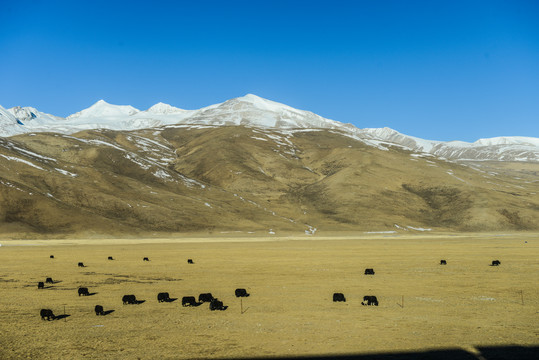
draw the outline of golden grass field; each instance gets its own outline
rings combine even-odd
[[[187,237],[166,239],[1,241],[0,254],[0,359],[79,359],[156,359],[230,358],[304,355],[357,354],[444,348],[461,348],[472,352],[477,345],[539,345],[539,234],[515,233],[511,234],[490,234],[358,235],[277,238]],[[210,311],[207,303],[198,307],[181,307],[181,297],[209,291],[230,307],[225,311]],[[39,314],[41,308],[51,308],[57,316],[65,312],[69,317],[53,321],[42,321]],[[243,300],[243,315],[233,291],[239,287],[246,287],[251,296]],[[137,305],[122,305],[123,294],[134,294],[145,303]],[[364,295],[376,295],[380,303],[378,307],[360,305]],[[156,294],[165,291],[178,301],[158,304]],[[37,283],[48,277],[60,281],[45,289],[37,290]],[[96,303],[113,312],[106,316],[96,316],[93,310]],[[332,292],[343,292],[347,303],[332,303]],[[88,287],[93,296],[78,297],[78,286]],[[375,269],[375,276],[362,275],[366,267]],[[488,266],[494,258],[501,260],[501,267]],[[446,259],[448,264],[440,267],[439,259]],[[76,267],[79,261],[85,262],[86,268]],[[190,257],[196,264],[186,264]]]

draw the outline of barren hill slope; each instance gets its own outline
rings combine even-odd
[[[321,129],[297,129],[277,130],[238,126],[190,126],[182,125],[135,131],[85,131],[70,135],[47,133],[26,134],[0,140],[0,233],[7,237],[52,236],[122,236],[197,231],[298,232],[354,230],[359,231],[421,231],[426,229],[461,231],[516,230],[537,230],[539,226],[539,163],[526,163],[526,169],[514,169],[507,165],[497,173],[492,173],[493,164],[459,164],[427,156],[421,156],[390,145],[374,147],[337,130]]]

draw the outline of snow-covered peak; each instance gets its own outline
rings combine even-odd
[[[214,105],[201,109],[191,117],[185,120],[186,123],[194,124],[219,125],[237,125],[256,126],[274,128],[324,128],[333,129],[346,127],[345,124],[324,118],[311,112],[297,109],[291,107],[280,103],[262,98],[252,94],[248,94],[244,96],[232,99],[219,104]]]
[[[12,114],[18,119],[22,121],[26,121],[31,120],[37,118],[38,114],[38,110],[32,107],[25,107],[17,106],[11,108],[6,111],[8,111]]]
[[[149,113],[158,114],[171,114],[185,112],[186,110],[171,106],[171,105],[160,102],[147,109],[145,112]]]
[[[236,98],[228,101],[236,102],[240,102],[247,103],[261,110],[271,111],[275,112],[279,112],[285,110],[293,110],[298,111],[298,110],[284,104],[262,98],[253,94],[246,94],[245,96]]]
[[[0,106],[0,136],[11,136],[23,133],[27,131],[22,124],[11,112]]]
[[[39,125],[44,125],[57,122],[58,121],[63,121],[64,119],[60,117],[38,111],[36,108],[30,107],[23,107],[17,106],[9,109],[7,111],[14,115],[23,125],[32,125],[30,124]]]
[[[526,137],[516,136],[512,136],[510,137],[498,137],[482,139],[477,140],[472,144],[477,145],[485,146],[506,145],[518,145],[539,146],[539,138]]]
[[[131,116],[140,112],[139,110],[129,105],[116,105],[110,104],[103,100],[100,100],[88,108],[67,117],[67,119],[84,118],[119,117]]]

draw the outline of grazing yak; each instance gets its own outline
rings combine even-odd
[[[198,301],[198,302],[202,303],[207,302],[211,302],[214,298],[211,293],[201,293],[203,294],[199,294]]]
[[[376,297],[377,296],[364,296],[363,300],[361,304],[364,305],[371,305],[378,306],[378,301]]]
[[[78,267],[84,267],[86,266],[82,263],[84,262],[79,262],[78,265]]]
[[[247,293],[246,289],[240,288],[239,288],[235,290],[235,296],[238,297],[247,297],[251,294]]]
[[[50,258],[53,259],[54,259],[54,255],[50,255]]]
[[[187,262],[189,264],[194,264],[193,260],[192,259],[188,259]]]
[[[333,296],[333,302],[346,302],[345,296],[341,293],[334,293]]]
[[[160,292],[162,293],[158,293],[157,298],[158,302],[166,302],[170,301],[169,293],[167,292]]]
[[[138,303],[136,299],[135,295],[124,295],[122,299],[123,304],[136,304]]]
[[[446,265],[447,264],[446,260],[440,260],[440,265]]]
[[[38,282],[38,289],[44,289],[44,283],[42,282]]]
[[[45,282],[48,283],[54,284],[52,283],[54,283],[51,277],[47,277]]]
[[[40,315],[43,321],[46,317],[46,320],[53,320],[56,318],[52,311],[53,310],[47,309],[41,309],[40,311]]]
[[[225,310],[229,307],[228,306],[224,306],[222,301],[218,300],[217,298],[213,298],[210,303],[209,307],[211,311],[218,310]]]
[[[186,296],[182,298],[182,306],[186,307],[187,306],[197,306],[198,304],[194,296]]]
[[[491,264],[491,266],[498,266],[502,263],[498,260],[493,260]]]
[[[108,260],[114,260],[112,256],[110,256],[109,255]]]
[[[143,260],[144,261],[149,261],[149,258],[148,257],[144,257]]]
[[[97,316],[98,315],[104,315],[104,311],[103,306],[99,305],[96,305],[94,309]]]
[[[367,275],[374,275],[375,273],[373,269],[371,268],[366,268],[364,274]]]
[[[84,287],[80,287],[78,290],[78,295],[81,296],[81,295],[84,296],[89,296],[89,293],[88,288]]]

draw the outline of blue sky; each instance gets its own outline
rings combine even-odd
[[[198,108],[250,93],[359,127],[390,127],[406,134],[428,139],[474,141],[479,138],[499,136],[539,136],[539,1],[289,1],[98,1],[51,1],[0,0],[0,104],[5,107],[32,106],[44,112],[66,116],[89,106],[99,99],[115,104],[129,104],[143,110],[160,101],[186,109]]]

